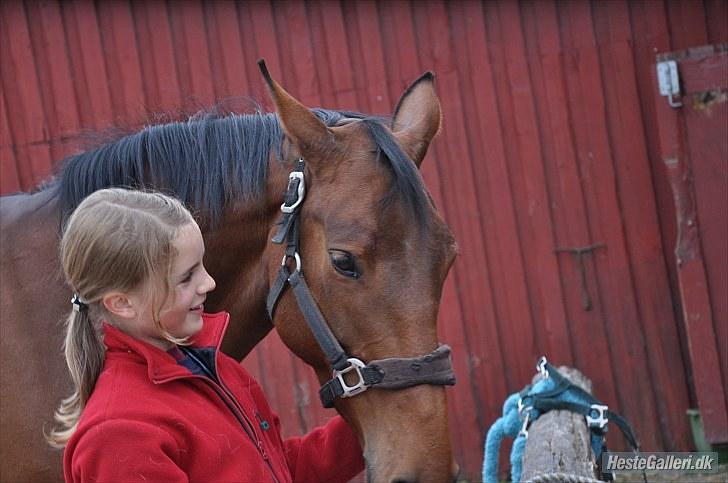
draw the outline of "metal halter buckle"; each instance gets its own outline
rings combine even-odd
[[[608,422],[608,419],[605,412],[609,409],[607,405],[591,404],[589,413],[585,416],[587,424],[591,428],[595,428],[604,429]]]
[[[289,186],[294,180],[298,179],[299,181],[297,192],[297,199],[292,205],[288,205],[284,202],[281,206],[281,211],[286,214],[291,213],[303,202],[305,195],[306,190],[305,187],[304,173],[301,171],[294,171],[289,174]]]
[[[523,423],[521,428],[518,434],[518,436],[522,436],[526,438],[528,438],[528,428],[530,420],[530,411],[533,407],[529,406],[524,409],[526,410],[525,415],[523,418]]]
[[[528,406],[523,403],[523,398],[519,397],[518,404],[518,417],[523,420],[522,426],[517,436],[523,436],[528,439],[528,428],[530,421],[531,412],[533,409],[533,405],[528,405]]]
[[[537,370],[540,375],[545,379],[549,378],[549,373],[547,369],[546,368],[547,360],[545,356],[542,356],[538,361],[536,367]]]
[[[369,386],[366,385],[361,371],[366,365],[361,360],[354,358],[350,358],[346,360],[350,365],[346,368],[342,370],[333,370],[333,377],[338,379],[344,392],[340,397],[345,398],[354,396],[367,390]],[[352,371],[356,371],[358,378],[358,382],[352,386],[347,385],[342,375]]]

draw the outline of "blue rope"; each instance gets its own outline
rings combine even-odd
[[[523,446],[525,446],[525,438],[521,436],[517,436],[522,424],[519,417],[518,410],[519,393],[514,393],[507,398],[503,406],[503,416],[496,420],[489,430],[486,438],[484,450],[485,455],[484,460],[482,477],[484,482],[489,483],[497,483],[498,465],[498,456],[501,443],[505,436],[516,438],[511,455],[511,461],[512,473],[518,474],[518,480],[512,480],[515,482],[520,480],[520,463]],[[519,444],[519,440],[523,440],[523,444]]]
[[[496,420],[489,430],[485,441],[483,471],[482,476],[484,483],[498,483],[498,456],[501,443],[505,435],[515,439],[510,455],[511,473],[511,482],[516,483],[520,482],[522,470],[522,458],[526,440],[525,435],[519,435],[523,422],[518,413],[518,399],[523,399],[524,405],[528,407],[528,398],[554,389],[556,385],[553,378],[547,378],[539,381],[530,388],[525,395],[518,393],[511,394],[506,400],[503,407],[503,416]],[[589,405],[591,403],[578,396],[571,391],[566,390],[553,399],[570,402]],[[528,412],[531,423],[542,414],[538,409],[530,408]],[[601,451],[601,437],[596,437],[592,432],[592,448],[596,450],[597,442]],[[527,414],[525,409],[523,415]]]

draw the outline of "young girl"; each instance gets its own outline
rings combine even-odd
[[[68,220],[61,243],[61,259],[66,278],[74,292],[65,341],[65,354],[76,392],[61,403],[55,418],[63,425],[47,437],[54,446],[65,447],[64,472],[66,481],[140,481],[339,482],[349,480],[363,469],[361,450],[352,431],[339,416],[302,438],[281,439],[277,417],[271,411],[259,386],[237,362],[218,351],[229,317],[228,313],[204,314],[205,295],[216,287],[203,265],[204,243],[198,226],[180,202],[161,194],[106,188],[85,198]]]

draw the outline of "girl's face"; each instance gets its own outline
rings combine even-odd
[[[206,294],[215,288],[215,282],[203,266],[204,244],[200,230],[195,222],[181,228],[173,244],[178,253],[173,262],[169,283],[170,293],[159,314],[162,326],[172,335],[179,338],[189,337],[197,333],[202,327],[203,304],[206,298]],[[135,325],[126,331],[131,335],[166,350],[173,344],[165,339],[154,322],[153,306],[148,301],[139,304],[140,310]],[[140,293],[137,300],[147,299],[146,294]]]

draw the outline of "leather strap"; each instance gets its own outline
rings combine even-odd
[[[333,369],[338,370],[342,370],[348,367],[347,355],[330,329],[313,298],[302,274],[298,271],[295,271],[289,276],[288,281],[292,288],[300,309],[312,332],[322,350]]]
[[[452,369],[451,358],[451,348],[447,345],[440,345],[436,350],[426,355],[410,358],[389,358],[372,361],[360,370],[364,384],[368,387],[377,387],[383,389],[401,389],[423,384],[440,385],[453,385],[457,382]],[[330,380],[321,387],[319,393],[323,406],[327,408],[333,407],[334,400],[345,393],[338,377]]]
[[[564,401],[549,399],[542,399],[536,398],[533,403],[534,408],[542,412],[547,412],[551,410],[568,410],[585,416],[590,415],[591,407],[586,405]],[[609,421],[614,421],[623,433],[634,451],[639,451],[639,444],[628,422],[621,416],[607,409],[605,413]]]

